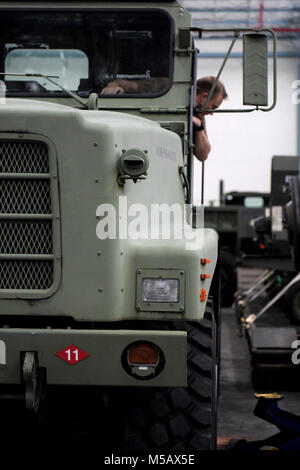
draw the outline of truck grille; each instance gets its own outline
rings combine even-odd
[[[46,289],[51,286],[53,277],[53,263],[48,261],[34,261],[20,260],[10,261],[2,260],[0,264],[1,289],[18,290]]]
[[[49,173],[49,164],[48,151],[47,147],[44,143],[40,142],[9,141],[5,142],[0,143],[1,154],[0,169],[0,173]]]
[[[0,290],[27,290],[32,291],[49,289],[52,285],[54,273],[53,237],[53,216],[51,192],[50,160],[48,147],[44,142],[19,140],[1,140],[0,145],[0,279]]]
[[[1,197],[0,204],[0,213],[15,214],[51,214],[51,204],[49,180],[25,180],[9,179],[7,180],[1,179],[0,184]],[[1,154],[1,148],[0,150],[0,156]]]

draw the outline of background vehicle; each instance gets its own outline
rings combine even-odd
[[[106,446],[124,449],[214,449],[216,444],[216,426],[219,304],[218,293],[218,238],[216,232],[199,224],[196,229],[185,223],[184,203],[191,203],[193,166],[192,119],[195,89],[197,52],[194,43],[190,16],[178,2],[102,2],[57,4],[48,1],[42,5],[0,2],[2,86],[6,91],[0,111],[1,197],[0,218],[1,238],[0,267],[0,378],[1,398],[10,399],[25,395],[26,411],[35,411],[34,429],[37,439],[53,437],[53,412],[63,409],[64,422],[75,422],[84,416],[95,420],[94,425],[88,420],[86,433],[99,440],[99,422]],[[150,237],[148,223],[140,229],[140,218],[160,204],[180,208],[183,217],[176,217],[169,236]],[[100,92],[116,79],[140,84],[135,93],[105,94]],[[254,32],[245,40],[247,51],[266,46],[266,36]],[[245,86],[246,104],[267,105],[264,91],[262,104],[256,97],[257,88]],[[158,216],[150,227],[158,235],[166,235],[166,226]],[[69,427],[68,440],[85,434],[81,423]],[[33,439],[25,424],[16,428],[24,441]],[[1,440],[5,441],[9,434],[3,424]],[[267,77],[258,84],[263,92]]]
[[[206,226],[213,228],[219,233],[220,259],[221,285],[221,306],[226,307],[231,306],[234,300],[234,295],[238,287],[238,282],[237,267],[241,262],[241,257],[246,254],[259,253],[261,252],[260,246],[257,239],[255,239],[255,233],[251,224],[251,220],[263,215],[271,197],[268,193],[231,191],[224,194],[220,191],[220,206],[205,206],[204,211]]]
[[[206,225],[216,230],[219,234],[221,282],[221,304],[225,307],[232,305],[238,286],[237,267],[248,268],[273,269],[278,272],[284,272],[284,279],[286,283],[294,272],[294,266],[292,262],[287,233],[283,228],[282,221],[284,208],[289,196],[288,186],[291,177],[298,174],[298,156],[273,156],[272,161],[271,176],[270,180],[271,186],[270,193],[231,191],[223,194],[223,181],[220,182],[220,206],[205,206],[205,221]]]
[[[253,227],[257,238],[264,248],[259,255],[245,253],[244,264],[253,267],[258,267],[263,269],[262,273],[248,289],[240,289],[236,294],[235,306],[242,322],[246,329],[254,372],[254,377],[260,379],[266,379],[266,370],[271,378],[286,381],[288,372],[293,373],[295,368],[291,362],[291,356],[293,352],[292,345],[299,335],[299,321],[300,317],[299,302],[300,283],[298,272],[299,267],[297,245],[298,247],[298,207],[297,203],[299,190],[298,184],[299,176],[299,156],[274,156],[272,162],[270,207],[266,216],[262,216],[253,221]]]

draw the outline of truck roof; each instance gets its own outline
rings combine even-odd
[[[13,1],[9,2],[0,0],[0,6],[9,8],[14,7],[26,7],[28,6],[40,8],[46,5],[57,4],[62,7],[65,5],[71,6],[69,5],[72,4],[77,7],[88,7],[89,5],[100,4],[106,4],[107,6],[111,6],[107,4],[114,4],[118,3],[123,4],[127,4],[127,6],[137,6],[140,4],[144,4],[149,3],[149,6],[155,6],[156,4],[171,3],[177,3],[177,0],[153,0],[155,1],[147,0],[132,0],[134,1],[126,0],[110,0],[110,3],[106,0],[90,0],[86,1],[80,0],[68,0],[60,1],[62,0],[40,1],[34,1],[36,0],[22,2],[18,1]]]

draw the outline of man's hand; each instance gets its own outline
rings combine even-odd
[[[105,88],[104,87],[100,94],[111,94],[115,95],[116,94],[133,93],[137,93],[139,92],[138,85],[137,81],[124,79],[118,79],[108,83]]]
[[[193,124],[196,128],[194,131],[194,154],[199,161],[205,161],[208,157],[211,147],[207,136],[205,122],[205,116],[198,117],[193,115]],[[202,124],[204,128],[201,131]],[[197,132],[197,128],[200,130]]]
[[[201,127],[202,122],[200,118],[193,115],[193,124],[197,127]]]
[[[109,84],[104,88],[102,89],[101,94],[113,94],[111,95],[120,94],[124,94],[124,89],[120,86],[118,84],[114,84],[113,83]]]

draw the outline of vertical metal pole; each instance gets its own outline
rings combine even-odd
[[[259,18],[258,27],[261,28],[263,27],[263,23],[264,7],[264,2],[265,1],[261,0],[259,10]]]
[[[224,180],[220,180],[219,183],[219,204],[220,206],[223,205],[224,193]]]
[[[297,107],[298,107],[297,120],[298,135],[297,142],[297,155],[300,156],[300,104],[298,104]],[[300,65],[298,65],[298,80],[300,80]],[[299,159],[299,175],[300,173],[300,157]]]
[[[193,83],[191,87],[190,94],[189,122],[188,123],[188,139],[189,147],[188,151],[187,168],[187,174],[190,187],[190,199],[187,203],[192,205],[194,200],[194,158],[193,151],[191,145],[193,142],[193,113],[195,102],[196,92],[197,70],[197,63],[198,49],[195,48],[193,56]]]
[[[202,173],[201,190],[201,205],[204,205],[204,176],[205,164],[206,163],[202,162]]]

